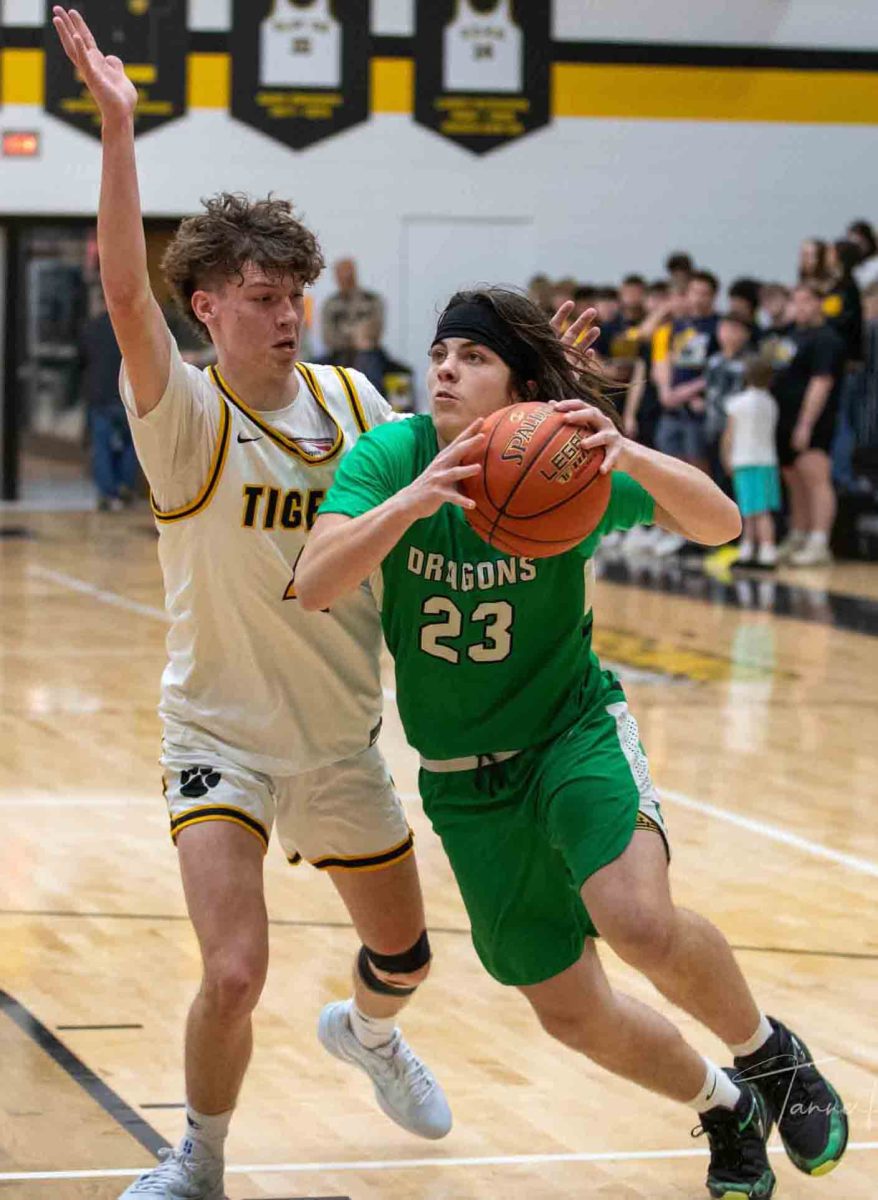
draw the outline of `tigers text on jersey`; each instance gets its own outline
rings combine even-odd
[[[291,407],[269,413],[256,413],[231,391],[215,367],[203,372],[184,364],[173,344],[168,388],[156,409],[142,418],[130,417],[135,443],[154,495],[154,511],[160,532],[159,551],[171,624],[160,708],[167,740],[177,748],[223,752],[247,767],[271,775],[293,775],[353,756],[369,745],[380,721],[382,698],[379,674],[380,620],[367,586],[347,596],[328,613],[303,612],[291,584],[295,562],[341,458],[370,424],[386,419],[390,409],[362,375],[298,363],[300,390]],[[131,414],[133,401],[123,370],[123,397]]]
[[[517,750],[542,743],[569,728],[600,690],[601,671],[591,648],[591,555],[603,534],[653,520],[654,501],[631,477],[614,471],[609,507],[596,532],[576,549],[547,559],[508,558],[488,545],[471,530],[461,508],[446,503],[434,516],[415,521],[384,561],[372,584],[381,608],[385,640],[395,660],[398,704],[408,742],[428,759],[445,759]],[[341,466],[322,510],[358,517],[409,484],[434,458],[439,448],[431,418],[420,416],[367,433]]]

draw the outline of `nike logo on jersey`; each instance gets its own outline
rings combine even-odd
[[[241,433],[237,434],[237,443],[242,444],[262,440],[262,435],[260,435],[253,437],[246,436]]]

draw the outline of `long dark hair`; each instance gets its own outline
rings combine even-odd
[[[448,302],[447,310],[461,303],[489,303],[499,318],[509,326],[516,336],[536,352],[537,365],[530,378],[523,378],[513,370],[512,383],[520,398],[547,401],[578,398],[594,406],[611,419],[617,428],[621,428],[621,418],[610,397],[614,390],[578,347],[563,346],[544,312],[523,293],[510,289],[491,286],[456,292]]]

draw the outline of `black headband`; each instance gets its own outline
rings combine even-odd
[[[433,344],[449,338],[461,338],[483,345],[497,353],[516,375],[525,380],[533,379],[536,375],[539,358],[537,351],[527,344],[497,313],[492,304],[486,301],[462,301],[446,309],[440,317]]]

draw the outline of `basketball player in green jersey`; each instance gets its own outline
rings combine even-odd
[[[618,680],[602,669],[591,648],[591,558],[603,534],[649,522],[707,544],[721,544],[738,535],[741,520],[733,503],[699,470],[622,438],[615,415],[586,371],[571,365],[539,310],[518,294],[493,290],[455,295],[438,323],[428,376],[432,414],[366,433],[340,467],[295,575],[299,601],[308,609],[327,609],[368,577],[380,606],[385,639],[395,659],[399,709],[408,740],[421,754],[420,788],[426,811],[449,856],[469,914],[474,945],[493,977],[524,992],[546,1031],[609,1070],[695,1109],[712,1148],[707,1185],[712,1197],[770,1197],[776,1184],[764,1144],[775,1119],[791,1161],[807,1174],[831,1171],[845,1150],[848,1123],[838,1096],[812,1063],[805,1045],[785,1026],[760,1012],[724,937],[706,919],[674,905],[669,889],[667,832],[636,726]],[[480,441],[479,420],[500,407],[532,397],[558,402],[570,422],[593,430],[585,446],[603,446],[613,485],[609,505],[597,531],[573,551],[546,559],[508,558],[481,541],[465,521],[459,482],[481,469],[460,462]],[[663,1015],[610,987],[595,950],[597,931],[621,957],[727,1044],[736,1069],[720,1070],[694,1050]]]

